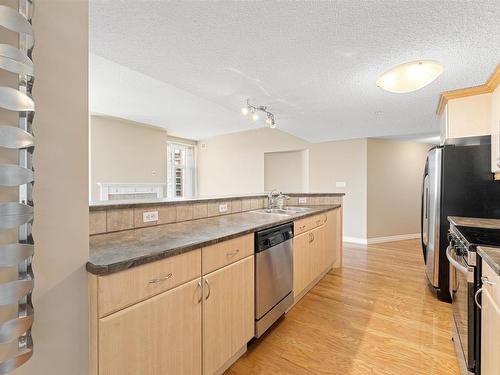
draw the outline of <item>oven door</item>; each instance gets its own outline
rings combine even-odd
[[[457,255],[455,247],[450,245],[447,250],[446,254],[450,264],[450,293],[452,297],[452,302],[453,322],[458,338],[460,347],[468,370],[474,373],[475,367],[475,339],[474,328],[475,330],[474,279],[475,267],[470,267],[463,256]]]

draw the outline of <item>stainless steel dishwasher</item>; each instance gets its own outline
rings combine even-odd
[[[281,316],[293,305],[293,223],[285,224],[260,231],[255,233],[255,337],[259,337]]]

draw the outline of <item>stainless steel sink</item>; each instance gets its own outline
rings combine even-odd
[[[262,209],[251,211],[253,212],[265,214],[270,214],[288,216],[298,213],[302,213],[310,211],[312,209],[305,207],[284,207],[281,209],[276,208],[270,209]]]
[[[311,208],[303,207],[293,207],[289,206],[291,207],[284,207],[283,210],[288,211],[294,213],[300,213],[307,212],[311,211]]]
[[[259,209],[257,210],[251,211],[251,212],[263,214],[269,214],[285,216],[289,216],[295,213],[289,210],[281,209]]]

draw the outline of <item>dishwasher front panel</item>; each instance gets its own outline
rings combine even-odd
[[[293,287],[293,240],[288,240],[255,254],[256,270],[255,289],[256,297],[255,310],[256,320],[260,319],[292,291]]]

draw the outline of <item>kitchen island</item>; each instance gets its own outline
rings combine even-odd
[[[255,336],[255,276],[254,233],[286,223],[293,223],[293,304],[303,297],[330,269],[340,267],[342,262],[342,203],[328,204],[328,200],[315,197],[317,205],[301,205],[300,210],[269,213],[262,209],[264,202],[246,211],[107,233],[90,236],[90,255],[88,264],[90,300],[90,331],[91,375],[103,375],[148,373],[183,374],[221,374],[246,351],[247,343]],[[232,202],[232,209],[238,206]]]

